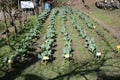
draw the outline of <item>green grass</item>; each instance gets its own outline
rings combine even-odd
[[[92,5],[91,7],[90,5],[90,9],[89,12],[91,12],[90,15],[93,15],[97,18],[105,22],[105,23],[117,26],[120,28],[120,14],[117,13],[120,13],[120,10],[118,10],[120,9],[111,11],[107,10],[97,9],[96,7]]]
[[[113,24],[119,27],[120,27],[120,23],[119,18],[118,20],[116,16],[115,16],[117,12],[115,12],[115,14],[106,13],[102,11],[98,11],[96,12],[92,12],[93,14],[94,15],[100,19],[106,22],[107,23],[112,24],[113,26]],[[103,16],[102,13],[106,14]],[[113,11],[113,13],[114,13],[114,12]],[[114,19],[114,20],[113,21],[113,19]]]
[[[3,20],[0,20],[0,32],[3,32],[5,29],[5,24]],[[7,20],[7,27],[10,28],[11,27],[10,22],[10,20]]]
[[[10,46],[6,45],[5,45],[1,48],[0,49],[1,53],[0,51],[0,56],[10,56],[11,55],[13,51]]]
[[[5,28],[4,22],[2,21],[0,21],[0,32],[2,32]]]

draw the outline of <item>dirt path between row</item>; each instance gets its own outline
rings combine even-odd
[[[79,34],[75,28],[73,28],[73,26],[70,20],[71,20],[70,17],[71,16],[67,16],[66,28],[68,33],[69,33],[70,37],[72,41],[73,57],[75,61],[77,61],[81,62],[85,60],[86,60],[87,57],[87,59],[92,57],[90,53],[88,52],[87,47],[86,49],[84,45],[84,41],[79,35]]]
[[[54,54],[54,57],[57,59],[53,62],[56,63],[58,63],[63,62],[61,61],[65,59],[62,57],[63,53],[63,49],[64,45],[63,36],[61,33],[61,27],[60,23],[61,23],[59,16],[59,13],[55,19],[55,23],[56,35],[56,44],[55,42],[56,46],[54,49],[56,50]]]

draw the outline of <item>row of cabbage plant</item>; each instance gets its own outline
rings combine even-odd
[[[18,62],[23,59],[29,54],[29,50],[31,49],[33,44],[32,41],[33,39],[37,38],[40,33],[40,29],[42,25],[45,21],[47,17],[49,14],[50,10],[48,9],[49,10],[45,10],[38,16],[37,25],[36,25],[32,28],[30,30],[27,34],[25,38],[21,40],[21,42],[18,46],[17,48],[16,46],[16,49],[15,54],[14,54],[9,58],[7,62],[10,64],[15,64],[13,63],[17,61]]]
[[[63,57],[66,59],[71,59],[73,55],[72,52],[71,40],[69,35],[66,29],[65,24],[67,13],[66,8],[64,7],[60,9],[60,13],[61,25],[61,33],[63,34],[64,38],[64,42],[65,42],[63,50]]]
[[[78,31],[80,37],[81,36],[85,41],[85,47],[88,48],[89,51],[95,56],[97,50],[97,46],[96,46],[94,37],[88,37],[85,30],[79,25],[78,25],[76,20],[74,16],[73,17],[73,12],[71,8],[69,8],[67,9],[69,16],[70,14],[71,22],[74,28]]]
[[[75,14],[79,16],[78,17],[84,21],[85,21],[86,24],[88,28],[95,29],[96,27],[93,22],[94,21],[90,20],[90,18],[83,13],[78,10],[75,9],[74,12],[77,13]]]
[[[56,37],[55,32],[55,27],[54,29],[55,21],[55,17],[57,14],[59,10],[60,9],[56,8],[52,9],[52,10],[49,17],[49,23],[46,35],[44,37],[44,43],[39,46],[41,50],[39,54],[38,53],[38,58],[42,61],[40,62],[46,61],[44,62],[52,60],[53,58],[53,54],[52,56],[53,52],[52,54],[53,50],[52,52],[53,45],[55,41],[55,35]]]

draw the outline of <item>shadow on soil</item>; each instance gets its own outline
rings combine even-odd
[[[101,76],[98,76],[100,77],[96,80],[120,80],[120,76],[109,76],[105,74],[101,74]]]
[[[108,71],[101,70],[100,68],[104,66],[108,66],[109,65],[104,65],[107,60],[112,59],[110,58],[102,58],[101,60],[91,59],[93,60],[88,60],[82,63],[76,63],[71,65],[73,66],[69,66],[69,71],[59,72],[60,71],[57,72],[59,75],[53,78],[47,80],[65,80],[63,79],[68,80],[70,80],[71,77],[78,75],[84,78],[84,80],[91,80],[87,77],[85,76],[91,73],[95,73],[97,77],[96,76],[96,80],[120,80],[120,75],[118,76],[113,75],[115,76],[109,76],[104,73]],[[110,65],[111,67],[113,66],[111,65]]]
[[[8,72],[6,72],[6,73],[2,78],[1,76],[0,80],[9,80],[7,79],[11,80],[15,80],[16,77],[21,74],[23,70],[30,66],[34,64],[38,61],[37,56],[35,56],[31,58],[33,60],[28,61],[30,60],[26,61],[25,61],[21,63],[17,66],[18,67]]]
[[[44,79],[46,78],[42,77],[32,74],[27,74],[23,76],[24,78],[24,80],[46,80]]]
[[[86,75],[90,74],[91,73],[96,73],[96,80],[120,80],[120,75],[116,76],[115,75],[111,76],[107,75],[106,72],[107,72],[106,70],[102,70],[101,67],[105,66],[109,66],[113,67],[114,63],[113,65],[105,65],[105,62],[113,58],[109,58],[103,57],[100,59],[90,59],[85,61],[81,63],[77,63],[73,62],[70,63],[68,67],[67,65],[67,70],[66,67],[64,71],[61,71],[58,67],[57,70],[52,70],[55,71],[58,75],[58,76],[51,78],[48,79],[43,76],[42,76],[38,74],[38,76],[33,74],[29,74],[23,75],[24,79],[25,80],[70,80],[71,78],[72,77],[78,75],[84,78],[84,80],[90,80]],[[36,57],[31,61],[27,62],[26,62],[21,65],[25,65],[21,67],[20,68],[13,71],[8,72],[5,76],[0,79],[1,80],[15,80],[16,77],[20,75],[23,70],[29,66],[34,64],[37,60],[38,61]]]

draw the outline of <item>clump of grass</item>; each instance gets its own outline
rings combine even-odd
[[[0,32],[2,32],[5,28],[4,22],[2,21],[0,21]]]

